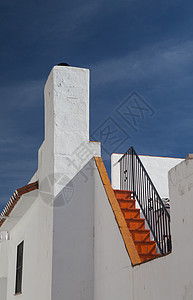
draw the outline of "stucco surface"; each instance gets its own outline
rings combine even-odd
[[[48,208],[43,210],[45,204],[38,198],[36,200],[30,208],[14,227],[10,231],[10,240],[5,243],[9,243],[8,252],[7,287],[7,300],[15,299],[14,293],[15,291],[16,258],[17,252],[17,245],[24,240],[24,250],[23,271],[22,294],[17,296],[18,299],[24,299],[28,300],[35,299],[39,300],[46,299],[50,299],[51,281],[50,273],[51,265],[51,246],[50,248],[51,236],[49,233],[51,224],[51,220]]]
[[[6,299],[7,293],[7,278],[5,277],[0,277],[0,294],[1,292],[0,297],[1,300],[6,300],[7,298]]]
[[[192,187],[193,177],[193,159],[183,161],[175,167],[170,170],[169,175],[169,189],[171,201],[171,220],[172,242],[172,253],[169,255],[135,267],[134,270],[134,291],[135,299],[154,299],[155,295],[158,300],[164,299],[171,300],[189,300],[193,299],[193,262],[192,258],[193,240],[192,238],[193,234],[193,220],[192,216],[193,210],[193,191]]]
[[[56,300],[67,299],[78,299],[91,300],[94,296],[94,244],[93,240],[94,222],[94,162],[93,158],[70,182],[55,198],[54,219],[53,246],[53,260],[52,283],[52,299]],[[64,203],[59,207],[56,206],[61,203]]]
[[[104,300],[108,299],[115,300],[119,299],[124,300],[132,299],[132,269],[130,259],[124,244],[124,242],[118,226],[103,185],[98,171],[96,169],[95,174],[95,195],[94,218],[95,222],[94,241],[94,279],[95,277],[94,286],[94,300]]]

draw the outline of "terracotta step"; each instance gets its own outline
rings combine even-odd
[[[132,192],[128,191],[126,191],[114,190],[115,194],[124,217],[133,239],[136,249],[140,257],[142,262],[156,258],[161,256],[161,254],[156,253],[156,245],[155,241],[151,241],[150,238],[150,231],[149,229],[145,229],[145,219],[140,217],[140,209],[136,208],[135,205],[135,199],[132,199]]]
[[[134,242],[136,247],[136,248],[138,252],[138,253],[149,254],[156,254],[156,245],[155,241],[136,241]]]
[[[139,230],[135,229],[129,229],[135,243],[135,241],[150,241],[150,231],[147,229],[137,229]]]
[[[118,201],[119,200],[126,200],[131,199],[132,193],[131,191],[119,190],[114,190],[115,195]]]
[[[142,261],[146,261],[157,257],[161,257],[162,255],[158,253],[150,254],[139,253],[139,255]]]
[[[126,219],[127,218],[138,218],[139,220],[140,216],[140,209],[132,208],[121,208],[122,211]]]
[[[129,199],[127,200],[118,200],[121,210],[123,208],[135,208],[135,199]]]
[[[139,218],[132,218],[134,219],[128,218],[130,219],[125,218],[127,224],[129,229],[145,229],[145,219]]]

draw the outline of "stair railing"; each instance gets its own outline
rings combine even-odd
[[[154,185],[141,161],[139,157],[132,146],[128,151],[121,157],[119,161],[120,165],[120,189],[132,191],[134,197],[137,201],[145,218],[150,229],[154,239],[161,254],[165,254],[171,252],[172,248],[171,240],[170,225],[170,216],[163,202]]]

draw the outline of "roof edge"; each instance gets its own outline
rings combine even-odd
[[[31,183],[20,188],[15,191],[13,195],[10,199],[7,204],[3,210],[0,215],[0,228],[4,222],[5,222],[7,218],[10,214],[13,209],[21,197],[23,195],[34,190],[38,189],[39,187],[38,181]]]

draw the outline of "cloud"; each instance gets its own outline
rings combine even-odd
[[[158,80],[162,83],[167,84],[168,78],[171,76],[170,80],[180,79],[184,82],[192,79],[193,75],[189,68],[189,67],[193,60],[193,41],[187,41],[183,43],[178,43],[178,41],[173,41],[169,40],[162,43],[148,46],[136,52],[132,52],[124,57],[114,58],[105,61],[101,61],[94,65],[92,67],[96,85],[104,85],[122,81],[132,83],[147,81],[149,77],[154,81]]]
[[[5,106],[9,108],[10,109],[15,109],[17,108],[22,109],[28,107],[34,107],[41,104],[40,103],[40,102],[43,98],[43,91],[44,81],[42,80],[32,80],[28,81],[24,81],[10,85],[8,85],[0,86],[1,103],[1,107]],[[40,95],[42,95],[42,99],[40,99]]]

